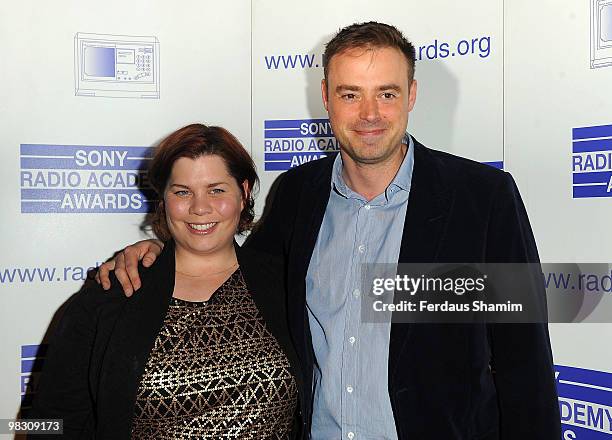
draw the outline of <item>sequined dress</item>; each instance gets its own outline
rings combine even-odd
[[[288,438],[297,404],[297,387],[288,359],[276,339],[268,329],[250,293],[239,268],[230,277],[207,302],[190,302],[173,298],[148,360],[138,389],[132,431],[132,439],[172,439],[191,438],[214,439],[283,439]]]

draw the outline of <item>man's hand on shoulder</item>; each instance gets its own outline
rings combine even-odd
[[[138,271],[138,262],[142,260],[143,266],[150,267],[161,252],[164,246],[163,242],[151,239],[140,241],[127,247],[116,254],[114,258],[106,262],[101,265],[95,278],[102,286],[106,290],[110,289],[111,285],[110,276],[110,271],[115,271],[115,275],[120,283],[126,296],[130,296],[141,287],[141,282]]]

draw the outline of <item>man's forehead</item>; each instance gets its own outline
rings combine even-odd
[[[329,60],[328,69],[328,79],[339,74],[343,76],[361,73],[367,73],[374,68],[378,70],[384,69],[389,73],[393,74],[395,72],[403,74],[408,73],[410,68],[408,63],[404,55],[398,48],[387,46],[380,47],[372,46],[360,46],[346,49],[336,54]]]
[[[382,51],[389,52],[395,52],[399,55],[403,57],[402,52],[398,48],[390,46],[376,46],[369,44],[368,45],[356,46],[348,47],[334,54],[330,60],[329,59],[330,63],[339,58],[348,59],[352,58],[355,59],[360,58],[364,56],[376,57],[377,54]]]

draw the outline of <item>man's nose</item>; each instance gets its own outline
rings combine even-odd
[[[212,206],[208,194],[198,194],[193,197],[190,212],[196,215],[203,215],[208,214],[212,212]]]
[[[364,97],[361,102],[360,111],[360,119],[366,120],[370,122],[374,122],[380,119],[380,115],[379,111],[378,104],[376,97]]]

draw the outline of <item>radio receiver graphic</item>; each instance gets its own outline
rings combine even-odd
[[[75,95],[80,96],[149,98],[158,99],[160,95],[159,42],[157,37],[108,35],[87,33],[77,33],[74,38],[75,50],[74,66],[75,70]]]

